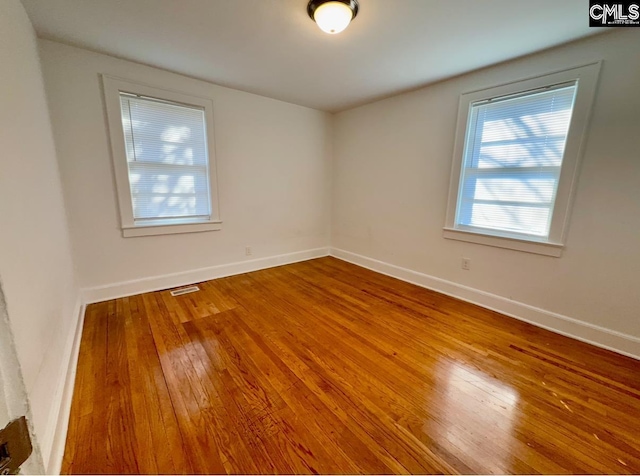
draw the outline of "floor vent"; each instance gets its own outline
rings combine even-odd
[[[190,293],[196,292],[200,290],[198,286],[189,286],[191,287],[187,287],[174,290],[170,292],[172,296],[177,296]]]

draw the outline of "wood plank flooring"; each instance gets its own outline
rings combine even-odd
[[[466,303],[330,258],[326,258],[200,283],[201,292],[175,297],[162,291],[90,305],[87,309],[63,468],[64,473],[628,473],[640,473],[640,363]]]

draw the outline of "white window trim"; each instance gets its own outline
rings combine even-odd
[[[586,140],[588,125],[601,65],[601,61],[581,66],[465,93],[460,96],[446,218],[443,234],[444,238],[521,251],[557,257],[561,256],[565,243],[572,202],[577,180],[580,160]],[[486,234],[476,229],[466,230],[455,225],[455,221],[468,120],[472,104],[478,101],[539,89],[576,80],[578,85],[569,131],[567,138],[550,229],[548,237],[540,239],[525,237],[520,238],[505,236],[487,230]]]
[[[116,186],[119,206],[122,233],[124,237],[132,237],[209,231],[221,230],[221,222],[219,216],[219,207],[213,123],[213,101],[208,98],[199,97],[137,83],[103,74],[102,76]],[[131,196],[124,135],[121,116],[120,92],[130,93],[203,108],[205,116],[209,167],[209,181],[211,205],[211,218],[207,221],[200,221],[192,223],[157,223],[161,220],[148,224],[136,224],[134,220],[133,208]]]

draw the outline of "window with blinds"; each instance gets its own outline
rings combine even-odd
[[[455,228],[502,236],[523,237],[530,239],[544,239],[548,237],[577,87],[576,81],[540,90],[470,103],[455,219]]]
[[[155,224],[172,224],[205,222],[211,220],[211,205],[205,112],[203,108],[120,92],[120,103],[130,190],[134,221],[136,225]]]

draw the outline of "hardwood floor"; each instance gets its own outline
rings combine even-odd
[[[87,309],[63,468],[69,473],[640,473],[640,363],[466,303],[330,258],[324,258],[202,283],[200,292],[173,297],[165,290],[91,305]]]

